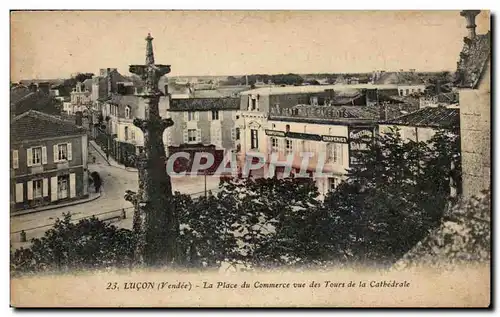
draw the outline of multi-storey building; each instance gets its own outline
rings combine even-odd
[[[50,204],[55,204],[88,196],[87,153],[87,136],[85,130],[72,123],[53,116],[36,111],[30,110],[14,118],[11,123],[11,163],[10,167],[11,207],[12,211],[32,208]]]
[[[269,131],[274,131],[276,126],[284,125],[273,121],[287,121],[283,128],[289,127],[293,133],[302,133],[302,136],[310,137],[304,129],[318,132],[312,132],[319,143],[312,147],[318,152],[326,152],[330,155],[331,151],[327,150],[325,141],[321,141],[323,137],[340,137],[331,139],[343,140],[343,145],[327,145],[343,152],[339,156],[343,157],[348,154],[342,162],[342,168],[336,170],[338,176],[346,172],[339,172],[355,162],[352,153],[363,148],[363,144],[358,139],[372,139],[378,120],[385,120],[409,113],[418,109],[418,105],[404,103],[400,98],[397,85],[385,85],[359,84],[351,85],[307,86],[262,88],[241,92],[240,117],[237,122],[241,132],[241,152],[239,156],[239,165],[243,166],[249,160],[248,156],[254,156],[258,153],[268,154],[271,148],[280,148],[280,143],[270,138],[280,137],[286,138],[282,128],[277,135],[269,135]],[[294,147],[294,141],[286,140],[281,143],[286,147]],[[326,189],[332,186],[318,183],[318,187]],[[338,164],[330,169],[339,168]]]
[[[143,133],[140,129],[133,124],[133,118],[145,118],[146,103],[144,99],[137,95],[131,94],[124,95],[120,94],[112,94],[108,100],[104,101],[101,106],[102,116],[110,119],[108,123],[107,132],[110,138],[110,154],[120,163],[128,165],[133,165],[133,159],[140,151],[144,144]],[[168,96],[161,96],[159,103],[160,117],[166,117],[169,100]],[[164,142],[166,142],[169,129],[164,132]]]
[[[376,122],[379,117],[378,107],[370,106],[334,106],[299,105],[289,108],[281,108],[274,106],[270,112],[265,133],[265,147],[258,146],[256,139],[251,137],[250,141],[254,148],[259,148],[259,153],[264,155],[267,163],[261,171],[269,173],[269,164],[274,163],[279,167],[275,171],[279,178],[287,166],[295,175],[302,171],[313,177],[320,193],[324,194],[333,189],[344,179],[349,167],[356,163],[353,158],[352,152],[364,150],[363,143],[371,141],[376,131]],[[304,160],[305,155],[309,156],[308,160]]]
[[[86,89],[83,83],[77,82],[76,86],[70,94],[71,110],[68,114],[73,114],[77,112],[82,112],[86,115],[89,109],[91,109],[92,104],[91,93],[88,89]]]
[[[237,119],[240,101],[240,98],[228,98],[200,98],[178,99],[171,99],[168,111],[175,124],[174,126],[168,129],[169,133],[167,139],[168,146],[179,146],[185,144],[214,145],[217,150],[235,150],[239,143],[239,132],[235,123]]]

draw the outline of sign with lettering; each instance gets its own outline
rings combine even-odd
[[[266,135],[271,136],[281,137],[285,137],[286,135],[287,134],[283,131],[279,131],[271,130],[266,129],[265,131]]]
[[[322,135],[322,141],[326,142],[341,143],[348,143],[346,137],[338,136]]]
[[[302,133],[292,132],[288,132],[287,134],[286,132],[286,137],[291,138],[300,139],[317,141],[321,141],[321,135]]]
[[[367,151],[369,148],[369,144],[373,141],[374,135],[374,127],[349,127],[349,155],[350,165],[356,165],[360,163],[357,158],[358,154],[361,152]]]

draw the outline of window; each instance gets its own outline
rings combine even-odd
[[[279,150],[279,146],[278,139],[274,137],[272,137],[271,140],[272,151],[274,152],[278,152]]]
[[[69,176],[67,175],[63,176],[59,176],[57,180],[58,182],[58,199],[64,199],[68,197],[68,190]]]
[[[219,120],[219,111],[216,110],[212,110],[212,120]]]
[[[41,179],[37,180],[35,180],[32,182],[33,186],[33,197],[36,198],[41,198],[43,193],[43,180]]]
[[[131,110],[130,106],[126,106],[125,111],[125,118],[129,119],[130,118],[130,114]]]
[[[240,128],[236,128],[235,131],[235,138],[236,140],[240,140]]]
[[[196,129],[188,129],[188,142],[195,142],[196,140]]]
[[[256,110],[256,101],[257,103],[256,99],[251,99],[251,109],[252,111]]]
[[[342,164],[343,151],[343,146],[342,144],[332,143],[330,144],[329,145],[329,154],[331,159],[333,163],[340,164]]]
[[[58,151],[57,156],[57,160],[59,161],[63,161],[68,159],[68,149],[67,144],[59,144],[57,147]]]
[[[40,165],[42,161],[42,147],[35,147],[33,148],[32,149],[32,164],[35,165]]]
[[[318,97],[316,96],[312,97],[311,96],[310,103],[311,101],[311,105],[318,105]]]
[[[258,130],[255,129],[251,129],[251,149],[258,149]]]
[[[405,91],[405,95],[409,95],[409,89],[406,89]]]
[[[285,131],[286,129],[286,132],[290,132],[290,125],[287,124],[286,127]]]
[[[126,142],[128,139],[128,127],[125,127],[124,130],[124,138]]]
[[[291,140],[286,140],[286,145],[285,143],[286,150],[286,154],[289,154],[293,152],[293,141]]]
[[[135,129],[131,129],[131,140],[135,140]]]
[[[337,178],[330,178],[329,181],[329,189],[330,191],[334,191],[339,185],[340,184],[340,180]]]
[[[195,112],[191,111],[189,111],[187,116],[187,120],[190,121],[196,120],[195,119]]]

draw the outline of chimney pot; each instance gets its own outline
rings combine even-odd
[[[467,24],[466,28],[468,29],[468,37],[471,39],[475,38],[476,34],[476,30],[475,32],[476,26],[475,21],[476,17],[480,12],[480,10],[464,10],[460,12],[461,17],[462,16],[466,18]]]

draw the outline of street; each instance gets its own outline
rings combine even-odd
[[[130,171],[114,166],[110,166],[102,156],[89,145],[89,162],[93,162],[91,157],[96,156],[95,164],[89,163],[88,168],[90,172],[97,171],[103,180],[101,192],[101,197],[95,200],[76,205],[11,217],[11,231],[10,235],[12,248],[17,248],[30,245],[29,239],[42,237],[44,232],[50,228],[57,218],[62,218],[64,213],[71,213],[74,219],[78,219],[95,215],[99,218],[102,217],[119,216],[122,208],[127,208],[127,220],[120,224],[121,227],[127,227],[131,228],[131,220],[133,212],[132,205],[123,198],[126,190],[137,191],[138,185],[138,176],[136,171]],[[189,177],[191,176],[172,178],[172,187],[174,192],[177,191],[195,196],[203,194],[205,185],[203,176]],[[208,175],[207,180],[207,190],[213,190],[217,188],[219,183],[219,179]],[[22,229],[26,232],[27,242],[24,243],[20,242],[20,233]],[[90,186],[89,191],[94,191],[94,187]],[[104,215],[96,215],[105,213]]]

